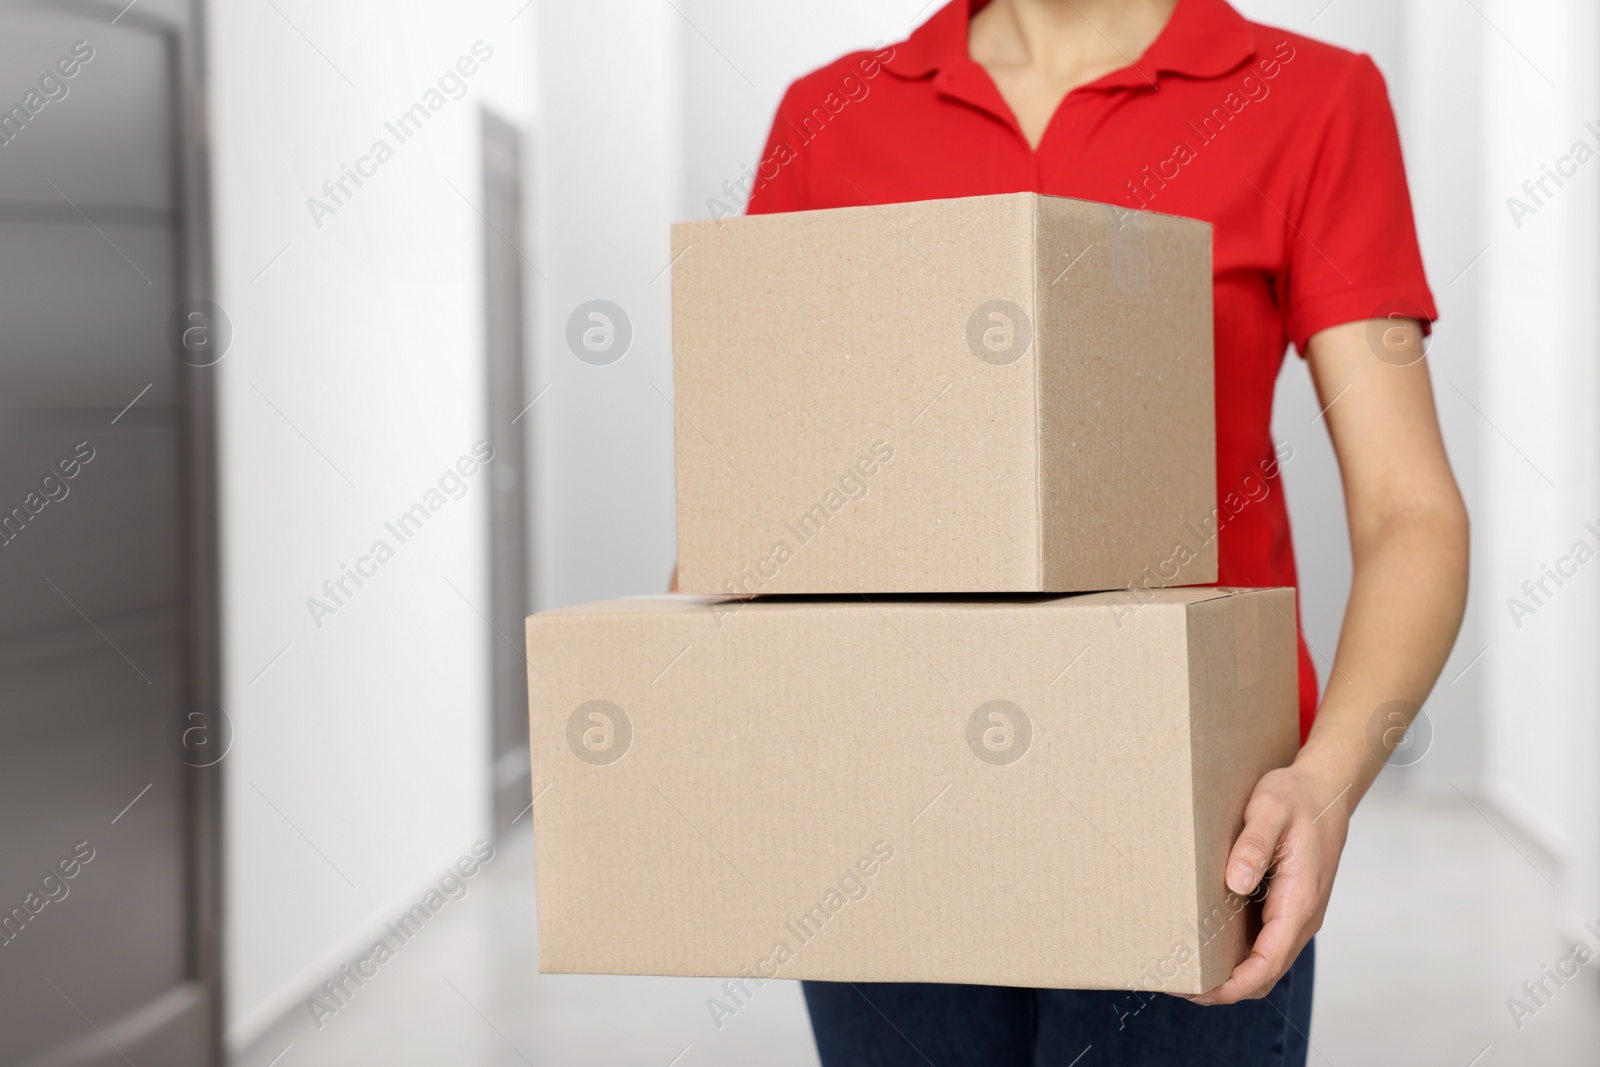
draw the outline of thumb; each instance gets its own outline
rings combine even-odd
[[[1258,887],[1288,826],[1290,813],[1288,804],[1274,794],[1262,794],[1252,798],[1246,810],[1246,822],[1229,855],[1226,870],[1226,882],[1229,889],[1240,895],[1248,895]]]

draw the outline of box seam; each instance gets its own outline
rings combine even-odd
[[[684,520],[683,510],[678,506],[678,471],[680,463],[678,426],[679,412],[677,401],[680,396],[679,363],[670,356],[676,349],[678,315],[675,302],[671,298],[669,289],[669,328],[668,332],[670,371],[669,375],[673,396],[669,401],[673,408],[671,449],[673,482],[675,552],[674,570],[682,583],[683,547],[686,543],[683,526]],[[676,222],[669,228],[669,253],[675,250],[678,235],[688,230],[689,222]],[[672,264],[669,263],[668,276],[669,288],[672,283],[671,272]]]
[[[1188,752],[1187,766],[1190,840],[1198,846],[1201,830],[1199,823],[1199,800],[1197,794],[1196,763],[1197,759],[1193,701],[1195,689],[1193,643],[1196,621],[1194,616],[1197,605],[1213,603],[1217,597],[1184,605],[1184,639],[1182,645],[1185,660],[1184,675],[1189,692],[1188,706],[1191,711],[1185,718]],[[1206,947],[1201,940],[1201,918],[1204,912],[1199,864],[1196,859],[1191,869],[1189,881],[1193,892],[1191,903],[1192,911],[1191,928],[1195,933],[1195,953],[1196,973],[1202,992],[1207,988],[1206,973]]]
[[[1040,286],[1039,260],[1041,255],[1039,226],[1040,196],[1036,193],[1029,198],[1030,226],[1029,242],[1030,246],[1029,265],[1031,276],[1031,301],[1033,305],[1034,369],[1033,380],[1033,432],[1035,515],[1035,586],[1040,589],[1046,589],[1046,505],[1044,487],[1044,450],[1041,445],[1044,429],[1041,409],[1043,388],[1044,337],[1048,334],[1041,327],[1041,316],[1045,302]]]

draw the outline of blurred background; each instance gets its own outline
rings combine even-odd
[[[777,983],[720,1026],[706,1010],[715,981],[536,975],[522,618],[528,611],[664,588],[674,557],[668,224],[738,210],[779,96],[791,79],[846,51],[903,39],[938,0],[743,4],[722,0],[464,0],[449,4],[256,0],[52,0],[0,5],[0,938],[0,1064],[815,1064],[798,986]],[[1600,565],[1551,581],[1531,613],[1511,609],[1579,540],[1600,547],[1597,335],[1600,282],[1600,10],[1581,0],[1246,0],[1245,15],[1372,54],[1397,110],[1427,266],[1442,314],[1429,354],[1446,439],[1474,519],[1473,596],[1465,629],[1424,716],[1358,813],[1319,949],[1313,1063],[1576,1065],[1600,1061],[1600,963],[1527,993],[1580,944],[1600,954]],[[1303,362],[1289,357],[1280,382],[1275,434],[1295,447],[1283,474],[1300,552],[1307,633],[1325,673],[1351,570],[1336,468]],[[576,358],[567,325],[592,300],[611,301],[626,349],[609,365]],[[422,928],[384,933],[450,871],[468,871]],[[381,935],[400,948],[351,975]]]

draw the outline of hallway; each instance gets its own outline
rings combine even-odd
[[[1548,937],[1555,897],[1539,865],[1548,862],[1485,804],[1453,793],[1438,799],[1408,798],[1381,782],[1358,811],[1328,921],[1320,938],[1311,1063],[1339,1067],[1579,1067],[1593,1063],[1600,1040],[1600,981],[1593,966],[1586,967],[1517,1030],[1505,1001],[1573,948]],[[706,998],[721,995],[717,980],[536,975],[531,841],[523,820],[468,893],[318,1030],[309,1010],[292,1013],[240,1059],[243,1067],[346,1067],[350,1064],[577,1067],[739,1067],[750,1064],[802,1067],[817,1063],[797,984],[768,985],[718,1031],[707,1012]],[[1461,941],[1460,930],[1483,930],[1483,941]],[[1093,1052],[1078,1067],[1094,1067]]]
[[[1263,571],[1219,566],[1220,584],[1296,584],[1294,615],[1324,696],[1349,682],[1342,754],[1389,764],[1357,812],[1320,942],[1310,1062],[1327,1067],[1594,1067],[1600,1063],[1600,656],[1600,301],[1600,4],[1570,0],[1233,0],[1262,59],[1293,36],[1304,57],[1252,97],[1239,64],[1206,77],[1240,123],[1191,162],[1151,212],[1212,221],[1210,318],[1138,356],[1164,306],[1199,316],[1203,289],[1151,283],[1171,264],[1199,274],[1199,244],[1180,256],[1104,203],[1085,216],[1097,236],[1044,251],[1044,228],[928,231],[895,223],[1016,182],[943,183],[972,108],[899,154],[914,181],[874,192],[879,112],[920,81],[912,37],[952,1],[474,0],[446,5],[222,0],[28,0],[0,9],[0,589],[0,1067],[273,1067],[817,1065],[800,985],[774,980],[739,1002],[719,979],[539,974],[532,822],[595,877],[545,877],[543,946],[615,940],[604,970],[723,969],[696,954],[746,898],[666,861],[692,856],[650,819],[675,807],[684,834],[759,797],[781,825],[756,828],[791,857],[872,807],[820,780],[888,781],[885,738],[914,736],[883,708],[927,709],[917,676],[819,620],[820,667],[787,672],[792,641],[718,645],[688,700],[689,638],[644,657],[626,622],[598,641],[528,643],[527,619],[616,598],[658,598],[712,529],[745,539],[703,591],[845,559],[907,563],[901,578],[873,584],[850,566],[781,604],[921,597],[929,604],[1150,586],[1146,557],[1091,581],[1049,581],[1044,517],[1102,522],[1070,549],[1125,548],[1155,522],[1116,514],[1123,493],[1178,493],[1155,461],[1188,471],[1201,547],[1258,532]],[[1414,475],[1421,452],[1342,429],[1367,400],[1322,372],[1305,325],[1345,330],[1365,381],[1429,377],[1379,429],[1439,432],[1471,523],[1466,615],[1430,694],[1346,664],[1353,589],[1388,616],[1372,657],[1412,668],[1420,572],[1456,556],[1442,538],[1372,586],[1356,578],[1423,492],[1365,522],[1347,441]],[[918,939],[885,952],[950,977],[933,945],[988,962],[1147,932],[1126,893],[1084,881],[1041,919],[1025,877],[1074,852],[1064,835],[980,814],[935,857],[892,928]],[[1077,643],[1014,672],[974,655],[984,692],[927,735],[962,759],[1027,752],[1034,726],[990,737],[1000,685],[1036,672],[1063,713],[1092,707],[1107,729],[1075,750],[1126,767],[1087,784],[1115,804],[1182,781],[1160,772],[1164,720],[1130,715],[1124,692],[1230,676],[1239,688],[1189,706],[1232,714],[1261,675],[1259,613],[1241,613],[1192,659],[1148,657],[1091,684]],[[629,753],[634,683],[662,725],[701,715],[651,753],[739,752],[682,771],[694,799],[603,810],[557,783]],[[821,178],[840,141],[860,136],[832,188],[867,230],[723,254],[708,235],[805,219],[735,219],[777,175]],[[1128,150],[1073,161],[1088,176],[1136,174],[1175,157],[1160,123],[1099,124],[1073,109],[1189,75],[1157,64],[1152,77],[1084,86],[1061,120]],[[1369,148],[1310,59],[1324,43],[1354,55],[1344,85],[1401,152],[1365,249],[1338,247],[1371,208]],[[1200,799],[1251,756],[1250,732],[1193,730],[1186,778]],[[1385,279],[1412,219],[1438,321],[1426,343]],[[985,126],[1031,184],[1073,200],[1121,194],[1047,181],[1037,150]],[[1259,445],[1235,493],[1204,477],[1207,448]],[[1221,835],[1193,806],[1170,822],[1187,842],[1150,846],[1189,875],[1188,844]],[[1039,850],[973,864],[995,880],[977,892],[948,859],[984,841]],[[997,547],[1033,559],[1020,584],[967,577]],[[903,505],[923,497],[873,537],[824,516]],[[1204,434],[1153,446],[1173,422],[1154,399],[1177,394]],[[566,647],[593,659],[567,700],[547,696]],[[1271,344],[1246,361],[1215,327],[1249,320]],[[909,635],[884,629],[896,657],[952,681]],[[1081,408],[1087,431],[1064,432],[1039,400],[1052,391]],[[1231,174],[1215,204],[1177,207],[1208,169]],[[1105,357],[1057,374],[1053,356],[1094,335]],[[972,74],[977,62],[952,5],[946,58]],[[728,685],[742,676],[793,694],[799,715]],[[764,748],[728,708],[794,731]],[[873,949],[838,925],[800,943]],[[805,77],[851,54],[850,84]],[[1266,260],[1227,251],[1235,233],[1272,247]],[[806,136],[770,136],[782,102]],[[1015,978],[1069,985],[1105,970]],[[1095,454],[1116,474],[1062,473]],[[1266,140],[1268,121],[1319,147]],[[1101,324],[1062,329],[1069,304]],[[1222,0],[1172,0],[1221,18]],[[620,848],[594,826],[639,831]],[[1173,894],[1183,925],[1194,887]]]

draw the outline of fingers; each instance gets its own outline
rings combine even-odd
[[[1289,969],[1303,945],[1297,939],[1298,923],[1280,919],[1266,924],[1250,956],[1238,965],[1223,984],[1193,1000],[1200,1004],[1231,1004],[1244,1000],[1264,998]]]
[[[1263,910],[1264,923],[1248,958],[1239,964],[1225,982],[1192,1000],[1200,1004],[1225,1004],[1264,997],[1287,971],[1313,931],[1315,917],[1320,907],[1320,898],[1313,880],[1298,872],[1281,874],[1272,881]]]
[[[1226,869],[1226,882],[1230,890],[1242,896],[1251,894],[1257,887],[1271,862],[1280,841],[1289,826],[1291,814],[1289,805],[1274,793],[1258,793],[1251,800],[1246,810],[1246,823],[1229,856]]]

